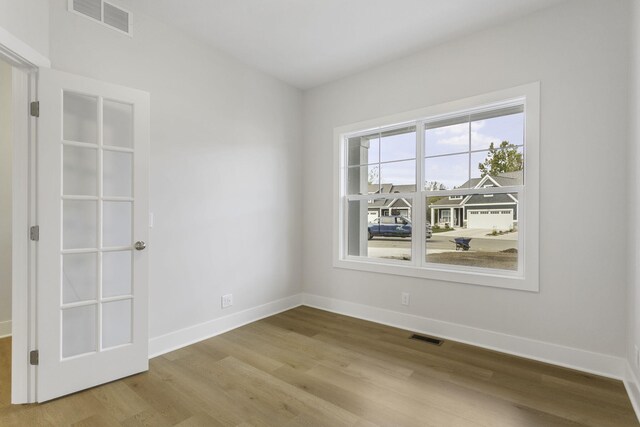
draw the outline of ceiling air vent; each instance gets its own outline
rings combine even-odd
[[[101,0],[72,0],[72,9],[77,12],[84,15],[100,21],[102,20],[102,15],[101,10],[102,6],[101,4]]]
[[[132,35],[132,18],[131,13],[112,4],[102,0],[68,0],[68,7],[70,11],[89,18],[111,28],[128,35]]]
[[[103,9],[104,11],[104,23],[108,25],[126,33],[129,33],[129,13],[110,4],[104,3]]]

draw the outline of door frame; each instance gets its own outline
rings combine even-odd
[[[0,58],[12,66],[12,240],[12,367],[11,402],[15,404],[36,402],[36,368],[29,364],[28,355],[30,350],[35,349],[36,339],[35,305],[36,287],[35,265],[37,258],[36,244],[29,239],[29,227],[37,224],[36,196],[37,192],[35,176],[37,160],[36,156],[37,132],[35,118],[31,117],[29,111],[30,102],[37,100],[37,75],[39,67],[50,68],[51,64],[48,58],[44,56],[0,26]]]

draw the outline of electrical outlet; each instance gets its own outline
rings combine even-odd
[[[222,304],[222,308],[226,308],[232,306],[233,304],[233,295],[231,294],[226,294],[228,295],[223,295],[221,299]]]
[[[410,302],[410,294],[405,292],[401,293],[401,301],[402,305],[409,306]]]

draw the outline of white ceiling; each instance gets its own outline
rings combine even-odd
[[[306,89],[409,54],[445,41],[507,21],[558,3],[564,0],[187,0],[136,0],[144,12],[191,35],[201,39],[240,60],[299,88]]]

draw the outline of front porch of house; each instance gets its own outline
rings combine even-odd
[[[464,208],[458,207],[443,207],[435,208],[433,207],[430,209],[431,213],[430,223],[433,225],[437,225],[442,227],[446,227],[447,225],[452,228],[463,227],[464,223]]]

